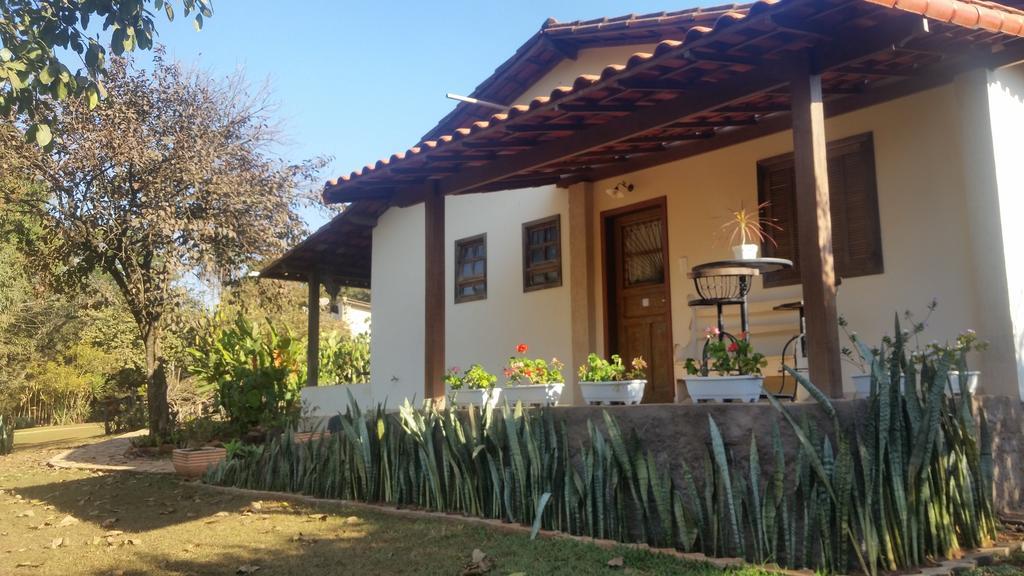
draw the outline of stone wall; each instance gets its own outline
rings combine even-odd
[[[602,411],[606,411],[614,417],[625,434],[636,433],[646,448],[652,451],[659,465],[666,467],[681,481],[681,463],[685,462],[699,477],[710,440],[708,418],[713,418],[720,430],[729,454],[745,463],[748,459],[752,432],[756,436],[759,449],[759,459],[765,473],[770,473],[774,461],[771,449],[772,427],[778,424],[787,458],[787,481],[796,483],[792,468],[795,464],[798,441],[789,424],[769,403],[750,404],[653,405],[599,407],[560,407],[555,410],[567,420],[570,445],[577,446],[588,441],[587,421],[591,420],[604,432]],[[994,498],[997,510],[1024,510],[1024,403],[1008,397],[983,397],[978,400],[979,407],[984,410],[993,438],[993,452],[995,468],[995,485]],[[786,403],[786,409],[799,421],[806,417],[820,433],[832,433],[832,422],[816,403]],[[863,400],[834,400],[841,425],[849,431],[861,424],[869,405]]]
[[[1024,403],[1015,398],[998,396],[979,397],[977,402],[984,413],[993,437],[993,455],[995,471],[995,480],[994,499],[998,511],[1024,511]]]

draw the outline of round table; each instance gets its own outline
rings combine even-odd
[[[687,303],[692,307],[703,306],[716,306],[718,314],[718,327],[720,332],[724,332],[724,326],[722,308],[727,305],[740,305],[741,329],[744,336],[749,332],[747,301],[751,277],[774,271],[790,268],[794,265],[791,260],[778,258],[757,258],[755,259],[732,259],[709,262],[693,267],[688,276],[692,279],[700,297]]]

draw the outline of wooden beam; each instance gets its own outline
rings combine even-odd
[[[778,14],[771,16],[771,21],[779,28],[786,31],[810,37],[821,40],[831,41],[833,38],[832,32],[819,24],[813,24],[801,19],[795,18],[791,16]]]
[[[707,139],[714,137],[714,132],[697,132],[699,133],[672,135],[642,136],[631,138],[627,142],[640,144],[649,143],[657,143],[662,144],[667,143]]]
[[[758,124],[758,120],[754,118],[739,120],[719,120],[697,121],[686,121],[673,123],[668,127],[673,129],[677,128],[681,129],[692,128],[716,128],[742,126],[752,126]]]
[[[566,158],[626,139],[638,134],[673,124],[681,119],[717,108],[786,82],[779,69],[767,68],[740,75],[709,85],[706,89],[644,108],[626,117],[619,118],[572,133],[560,139],[542,143],[510,157],[504,161],[485,166],[467,168],[458,174],[439,180],[440,190],[446,194],[454,194],[520,173],[554,163]]]
[[[643,91],[684,91],[692,89],[694,85],[693,82],[668,79],[656,79],[652,80],[644,79],[634,79],[623,79],[616,82],[617,85],[625,89]]]
[[[307,313],[307,386],[313,387],[318,386],[319,368],[319,309],[320,287],[320,274],[318,269],[314,268],[308,272],[307,280],[308,284]]]
[[[503,127],[507,132],[514,133],[540,133],[563,132],[570,132],[577,131],[586,127],[584,124],[556,124],[552,123],[532,124],[522,124],[506,123]]]
[[[443,379],[445,370],[445,321],[446,317],[445,278],[445,199],[443,194],[434,183],[425,200],[425,300],[424,381],[424,398],[443,402],[445,395]]]
[[[796,74],[791,82],[792,112],[797,215],[797,231],[800,259],[799,263],[806,321],[806,340],[808,344],[809,375],[812,382],[833,398],[843,397],[842,375],[836,302],[836,283],[832,236],[825,127],[824,104],[821,86],[821,75],[813,73],[809,58],[805,72]]]
[[[751,67],[763,66],[766,62],[763,58],[755,56],[739,56],[704,50],[690,50],[683,53],[684,58],[701,61],[729,65],[739,65]]]
[[[567,59],[572,60],[576,60],[578,56],[578,48],[574,45],[566,41],[554,39],[549,36],[544,36],[544,39],[549,47]]]
[[[608,104],[577,102],[570,102],[563,104],[557,104],[556,109],[560,111],[576,113],[630,113],[641,107],[633,104]]]

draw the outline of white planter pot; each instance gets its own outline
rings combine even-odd
[[[958,371],[948,371],[949,388],[947,388],[947,393],[951,393],[958,396],[961,392],[960,383],[960,375]],[[967,371],[966,375],[967,388],[973,395],[977,390],[980,377],[980,371]]]
[[[453,390],[446,387],[446,395],[454,406],[467,406],[472,405],[482,409],[486,407],[495,407],[502,394],[502,388],[480,389],[467,389]]]
[[[754,259],[758,258],[759,244],[740,244],[732,247],[733,254],[735,259]]]
[[[639,404],[642,400],[647,380],[629,380],[627,381],[593,382],[580,382],[581,395],[587,405],[610,405],[618,403],[629,405]]]
[[[851,376],[854,386],[855,394],[854,398],[867,398],[870,396],[871,386],[871,374],[857,374]],[[906,379],[905,375],[901,375],[900,380],[900,392],[902,393],[905,389],[905,385]]]
[[[564,388],[564,383],[555,383],[553,384],[511,385],[501,388],[501,402],[513,406],[520,402],[525,406],[552,406],[558,404]]]
[[[746,402],[756,402],[760,397],[762,390],[763,377],[750,375],[726,376],[687,376],[684,381],[691,399],[696,403],[700,401],[712,400],[716,401],[735,400]],[[677,402],[680,395],[677,390]]]

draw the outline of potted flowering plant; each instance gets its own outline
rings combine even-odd
[[[629,367],[625,366],[621,357],[614,353],[609,361],[594,353],[590,353],[585,364],[579,367],[578,373],[582,397],[588,405],[615,404],[637,405],[642,400],[647,381],[644,371],[647,367],[646,361],[641,357],[637,357],[632,360]]]
[[[516,348],[517,355],[511,356],[505,370],[506,386],[503,390],[503,400],[514,406],[519,401],[524,405],[554,405],[558,403],[564,388],[564,379],[561,372],[564,364],[554,357],[549,364],[543,359],[531,359],[524,357],[529,347],[525,344],[519,344]]]
[[[486,406],[492,407],[496,404],[502,389],[493,387],[497,381],[497,377],[489,373],[480,364],[474,364],[463,373],[458,367],[451,367],[446,373],[444,379],[446,387],[446,394],[453,404],[459,406],[473,405],[482,408]]]
[[[705,332],[706,338],[703,350],[703,357],[700,362],[692,358],[687,359],[685,365],[688,375],[684,380],[685,385],[691,399],[695,402],[706,400],[737,400],[745,402],[756,402],[760,396],[763,382],[761,369],[767,365],[767,361],[762,353],[756,352],[745,334],[741,333],[739,339],[726,334],[726,338],[721,338],[717,330],[710,329]],[[676,399],[678,403],[683,397],[681,387],[677,385]]]

